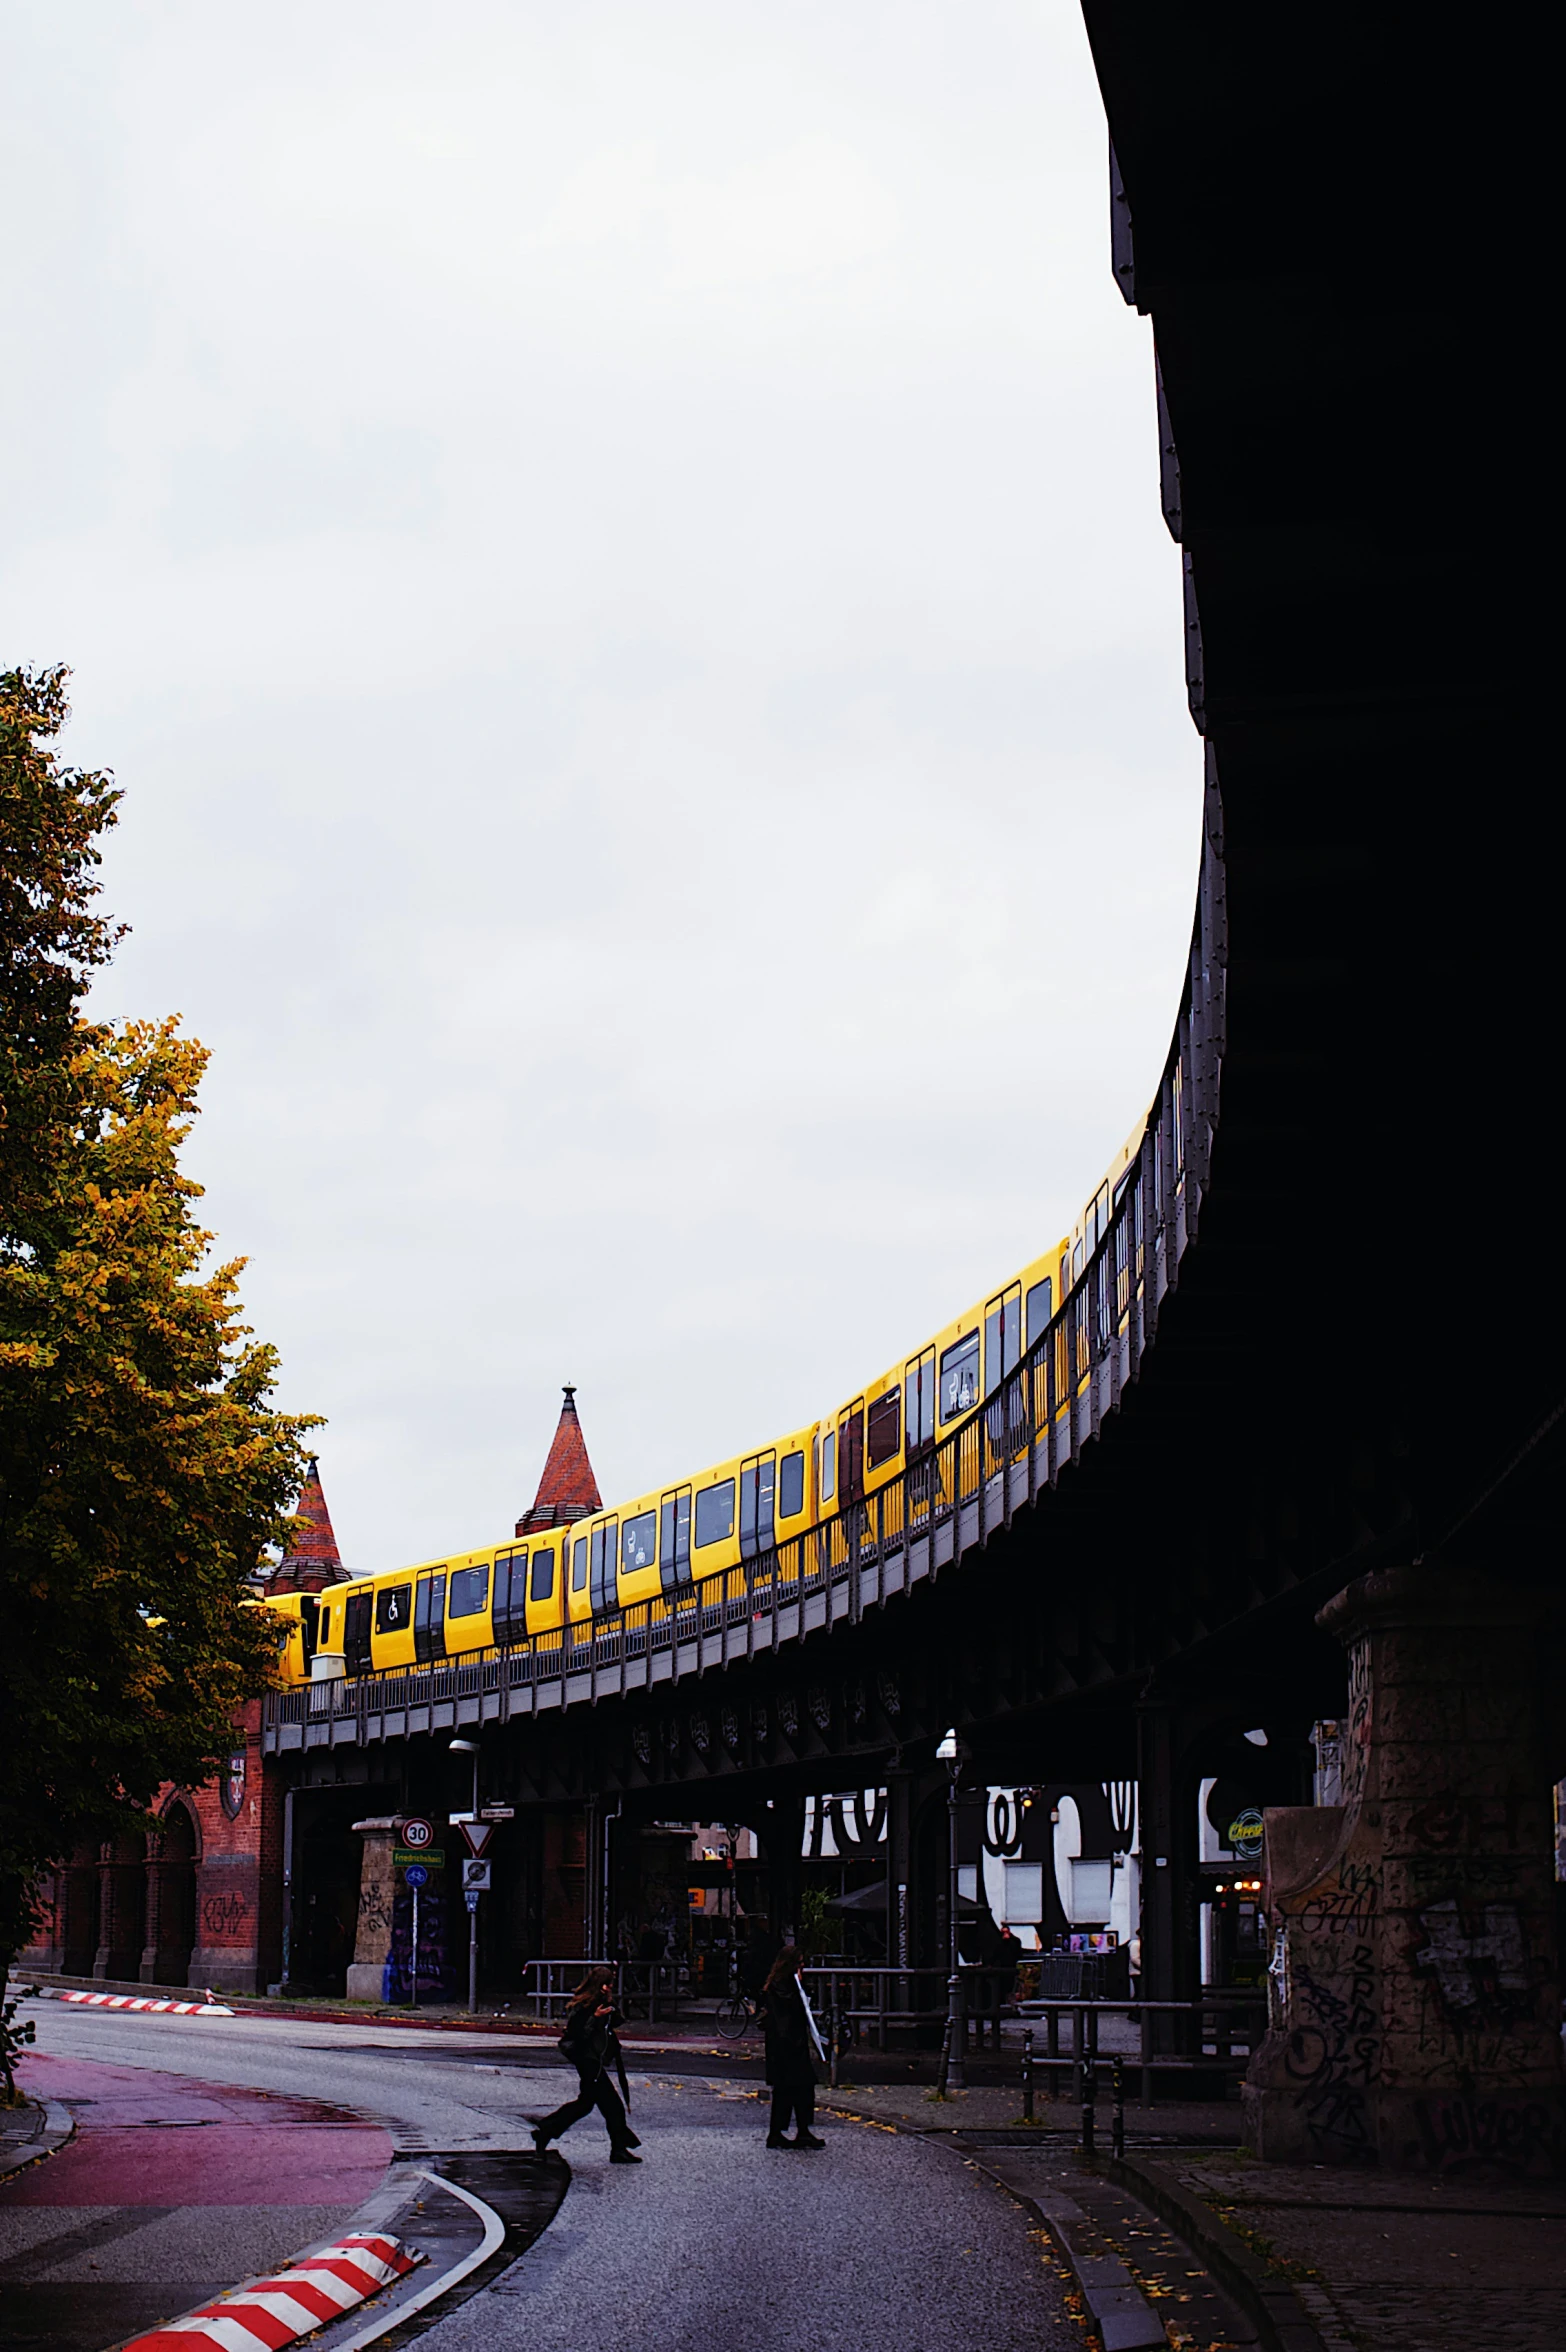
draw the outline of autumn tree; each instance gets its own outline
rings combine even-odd
[[[88,1018],[86,992],[119,936],[98,910],[100,844],[120,798],[109,777],[63,765],[52,745],[67,716],[63,670],[0,672],[0,1439],[0,1977],[28,1931],[39,1874],[80,1841],[137,1821],[162,1781],[198,1785],[215,1771],[237,1704],[266,1685],[272,1652],[262,1615],[240,1605],[263,1550],[286,1542],[310,1422],[273,1408],[276,1355],[245,1326],[236,1287],[243,1260],[214,1265],[192,1207],[201,1191],[178,1167],[207,1055],[171,1021],[114,1025]]]

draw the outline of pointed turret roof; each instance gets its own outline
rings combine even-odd
[[[331,1584],[347,1580],[349,1575],[342,1562],[321,1483],[318,1461],[313,1456],[293,1514],[298,1523],[290,1548],[268,1581],[270,1590],[318,1591]]]
[[[575,1387],[566,1384],[560,1416],[532,1507],[516,1522],[516,1536],[566,1524],[601,1508],[601,1497],[587,1452],[575,1404]]]

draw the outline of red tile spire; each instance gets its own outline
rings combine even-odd
[[[267,1580],[269,1591],[319,1591],[328,1585],[347,1580],[349,1573],[342,1563],[320,1479],[318,1461],[312,1456],[305,1481],[295,1507],[296,1530],[289,1551]]]
[[[574,1386],[566,1384],[560,1416],[532,1507],[516,1522],[516,1536],[566,1524],[601,1508],[601,1499],[577,1415]]]

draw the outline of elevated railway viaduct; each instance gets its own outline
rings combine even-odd
[[[884,1780],[906,1868],[945,1725],[962,1729],[980,1782],[1133,1774],[1143,1784],[1144,1982],[1172,1998],[1195,1990],[1194,1788],[1248,1726],[1268,1727],[1279,1805],[1300,1799],[1300,1740],[1314,1714],[1348,1714],[1354,1733],[1342,1812],[1279,1815],[1269,1856],[1282,1963],[1276,2029],[1253,2070],[1252,2129],[1267,2151],[1389,2163],[1565,2163],[1548,1806],[1562,1754],[1560,1574],[1565,1430],[1552,1133],[1561,843],[1527,555],[1543,373],[1523,263],[1503,26],[1473,23],[1460,50],[1430,18],[1084,0],[1109,123],[1113,271],[1125,299],[1152,320],[1163,514],[1183,553],[1188,693],[1208,772],[1198,911],[1176,1038],[1149,1138],[1096,1259],[1006,1399],[976,1415],[932,1502],[907,1493],[898,1525],[840,1525],[829,1558],[779,1558],[665,1636],[629,1625],[535,1682],[509,1664],[341,1691],[326,1715],[272,1701],[266,1743],[300,1790],[349,1782],[386,1806],[457,1803],[448,1738],[477,1726],[487,1792],[526,1807],[747,1819],[772,1836],[781,1884],[803,1792]],[[1051,1415],[1075,1391],[1066,1443]]]

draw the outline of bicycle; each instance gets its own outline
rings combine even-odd
[[[758,2002],[741,1988],[737,1958],[731,1965],[730,1989],[718,2005],[715,2020],[718,2032],[725,2038],[735,2040],[743,2037],[757,2022],[760,2014]]]

